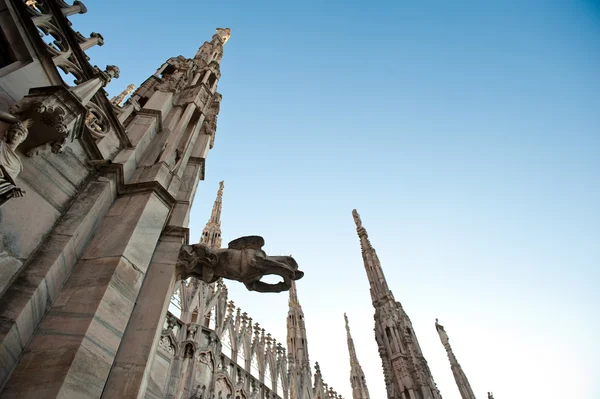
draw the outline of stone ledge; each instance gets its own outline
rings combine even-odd
[[[165,204],[168,208],[173,209],[177,202],[175,198],[157,181],[152,181],[127,184],[124,181],[124,176],[123,165],[114,163],[105,165],[100,168],[101,173],[108,175],[112,174],[116,175],[117,183],[117,193],[119,197],[134,195],[147,192],[154,192]]]

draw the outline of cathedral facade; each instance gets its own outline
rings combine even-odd
[[[0,0],[0,278],[0,398],[11,398],[338,399],[342,396],[324,381],[318,362],[310,363],[306,325],[295,281],[290,281],[286,341],[279,341],[228,298],[225,280],[182,276],[178,271],[181,248],[189,244],[189,214],[199,182],[204,179],[207,156],[215,143],[222,96],[217,91],[225,46],[231,35],[230,29],[218,28],[210,40],[203,43],[193,57],[176,56],[168,59],[136,89],[133,85],[110,101],[104,88],[120,75],[118,67],[109,65],[103,70],[91,64],[85,50],[105,44],[102,35],[94,32],[86,36],[73,30],[69,19],[88,12],[83,3],[58,0]],[[357,213],[353,211],[375,310],[375,335],[384,370],[388,399],[441,399],[407,314],[388,288],[378,259]],[[221,249],[221,216],[224,185],[222,181],[199,245],[210,254]],[[369,399],[369,393],[346,316],[352,398]],[[473,392],[451,349],[443,327],[436,324],[463,399],[474,399]]]

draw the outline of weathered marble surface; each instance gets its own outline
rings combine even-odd
[[[115,180],[101,178],[90,183],[64,215],[56,226],[53,234],[48,237],[23,271],[3,295],[0,304],[0,385],[7,378],[24,348],[31,338],[34,330],[70,274],[75,263],[100,223],[116,195]]]
[[[30,343],[2,393],[3,397],[11,398],[23,395],[42,398],[67,397],[99,397],[102,391],[141,286],[144,276],[168,213],[168,208],[153,192],[118,198],[112,205],[94,237],[87,246],[49,312],[33,335]],[[26,384],[32,375],[36,376],[37,385]]]

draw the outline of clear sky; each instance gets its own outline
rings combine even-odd
[[[390,287],[411,318],[423,350],[444,399],[459,399],[446,356],[433,325],[436,317],[445,326],[456,354],[479,399],[490,389],[497,399],[600,399],[600,314],[600,4],[596,1],[334,1],[218,1],[86,0],[87,15],[70,17],[81,33],[100,32],[107,43],[88,52],[97,65],[116,64],[122,76],[107,87],[113,96],[130,83],[138,85],[170,56],[190,56],[219,27],[231,27],[232,37],[226,45],[219,90],[223,95],[215,146],[208,156],[205,182],[201,182],[192,215],[192,239],[196,242],[209,214],[220,180],[226,180],[222,221],[224,243],[241,235],[262,234],[269,254],[293,254],[306,274],[297,286],[306,317],[311,362],[319,361],[325,380],[348,399],[351,395],[343,312],[347,312],[372,399],[385,398],[385,387],[373,332],[373,311],[351,210],[357,207],[382,263]],[[250,294],[240,284],[230,283],[230,297],[279,340],[286,340],[287,294]]]

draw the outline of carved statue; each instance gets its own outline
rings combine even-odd
[[[133,92],[135,88],[135,84],[129,84],[120,94],[114,97],[109,101],[116,106],[122,106],[123,100],[124,102],[125,97]]]
[[[21,197],[26,193],[16,186],[15,179],[23,168],[20,158],[16,153],[16,149],[27,137],[28,133],[28,129],[31,124],[31,120],[27,120],[23,122],[19,121],[10,125],[5,132],[4,136],[0,142],[0,206],[7,202],[10,198]]]
[[[190,277],[195,277],[211,284],[221,278],[243,282],[248,290],[262,292],[282,292],[290,289],[292,281],[302,278],[304,273],[298,269],[296,261],[290,256],[269,256],[261,249],[264,245],[264,239],[259,236],[245,236],[232,241],[228,244],[228,248],[211,249],[203,244],[183,245],[180,251],[177,266],[179,277],[184,279]],[[277,275],[282,277],[284,281],[274,284],[270,284],[260,280],[266,275]]]
[[[448,343],[449,341],[449,339],[447,334],[445,331],[444,327],[438,323],[438,319],[436,317],[436,324],[435,322],[436,329],[440,337],[441,341],[444,345]]]

